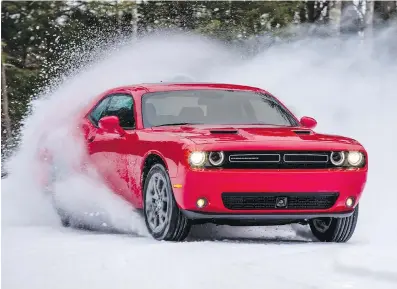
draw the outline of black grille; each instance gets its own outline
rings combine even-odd
[[[316,154],[312,153],[302,154],[293,154],[287,153],[289,154],[284,154],[284,162],[291,163],[322,163],[324,164],[328,162],[329,158],[330,157],[326,154]]]
[[[281,209],[279,210],[292,209],[300,210],[311,209],[329,209],[334,205],[338,197],[338,193],[222,193],[222,199],[223,203],[226,208],[232,210],[274,210]]]
[[[278,154],[272,154],[269,153],[265,154],[233,154],[229,155],[229,162],[232,163],[276,163],[280,162],[280,155]]]
[[[336,167],[330,162],[330,151],[225,151],[225,162],[221,167],[227,169],[292,169],[319,169],[332,168]]]

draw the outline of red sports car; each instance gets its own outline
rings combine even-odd
[[[316,238],[325,242],[345,242],[350,239],[356,227],[360,198],[367,180],[368,156],[362,145],[355,140],[346,137],[320,134],[312,130],[317,124],[313,118],[303,117],[299,120],[275,97],[263,89],[241,85],[206,83],[161,83],[133,85],[112,89],[102,94],[84,111],[81,124],[90,160],[111,190],[128,200],[136,209],[142,209],[148,231],[157,240],[181,241],[188,235],[191,225],[208,222],[231,225],[276,225],[296,223],[308,224]],[[66,215],[62,215],[63,222],[67,223]]]

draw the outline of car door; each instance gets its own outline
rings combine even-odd
[[[89,127],[86,131],[87,147],[91,162],[95,167],[97,171],[111,190],[129,200],[132,198],[129,170],[129,161],[128,156],[131,152],[131,148],[136,141],[134,110],[134,103],[132,95],[125,93],[118,93],[109,95],[101,100],[88,116]],[[99,127],[99,120],[106,116],[118,116],[120,125],[126,132],[123,136],[117,133],[110,133]]]

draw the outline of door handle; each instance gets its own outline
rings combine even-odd
[[[95,135],[91,136],[88,137],[88,142],[93,142],[95,138]]]

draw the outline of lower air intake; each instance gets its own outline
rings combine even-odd
[[[232,210],[285,210],[292,209],[296,210],[323,209],[329,209],[334,205],[338,197],[338,193],[222,193],[222,199],[223,203],[226,208]]]

